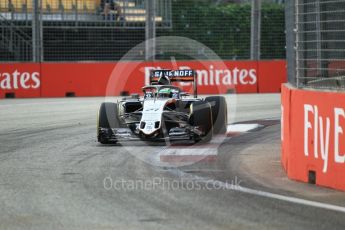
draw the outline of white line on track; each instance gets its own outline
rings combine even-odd
[[[245,193],[259,196],[268,198],[275,199],[292,203],[304,205],[319,208],[345,213],[345,207],[329,204],[320,202],[312,201],[300,198],[293,197],[282,195],[272,193],[243,187],[237,187],[239,188],[234,187],[236,188],[229,188],[236,191],[239,191]]]
[[[263,127],[263,125],[257,124],[229,124],[227,128],[227,132],[240,132],[242,133],[251,131],[257,129],[261,127]]]
[[[194,175],[190,174],[191,173],[186,173],[180,170],[175,170],[170,172],[181,177],[182,176],[190,177],[190,178],[195,180],[199,182],[208,183],[213,183],[218,185],[216,186],[221,186],[221,188],[228,190],[239,192],[267,198],[279,200],[288,202],[307,206],[324,209],[334,211],[345,213],[345,207],[330,204],[314,201],[283,195],[273,193],[244,187],[235,185],[220,181]]]

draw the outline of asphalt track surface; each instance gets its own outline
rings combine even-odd
[[[223,139],[216,137],[211,144],[203,146],[177,146],[149,145],[145,143],[129,143],[122,145],[102,146],[96,142],[96,112],[103,98],[0,100],[0,229],[345,229],[345,204],[344,193],[288,180],[281,168],[279,160],[280,152],[280,94],[237,96],[237,103],[229,103],[229,109],[237,112],[230,117],[231,122],[239,122],[255,120],[265,125],[263,129]],[[160,156],[168,154],[195,155],[202,152],[213,157],[199,162],[175,162],[173,157],[162,163]],[[227,99],[234,102],[234,96]]]

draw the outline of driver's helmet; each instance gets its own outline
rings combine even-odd
[[[162,88],[164,89],[160,89],[158,93],[159,97],[164,98],[172,98],[173,96],[173,90],[169,88]]]

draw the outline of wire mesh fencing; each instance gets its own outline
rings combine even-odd
[[[36,44],[40,45],[41,61],[118,61],[130,50],[137,45],[145,41],[148,10],[147,0],[0,0],[0,24],[1,30],[0,43],[0,61],[23,61],[38,60],[33,57]],[[154,0],[154,13],[155,33],[157,37],[166,36],[177,36],[186,37],[198,41],[213,50],[220,58],[230,60],[246,60],[251,58],[251,49],[252,1],[207,0]],[[258,44],[261,59],[285,59],[284,8],[284,0],[260,0],[261,5],[260,34]],[[185,60],[191,57],[201,59],[206,58],[202,50],[189,50],[186,55],[180,55],[176,52],[165,53],[157,47],[155,59],[160,60],[170,59],[172,55],[177,60]],[[35,25],[41,31],[33,33],[34,19],[35,14],[39,14],[37,18],[41,21]],[[134,57],[138,60],[145,60],[145,49]],[[15,49],[9,49],[8,40],[13,42]],[[8,30],[14,31],[10,37]],[[35,9],[35,1],[39,2]],[[37,33],[41,36],[31,36]],[[34,42],[38,38],[41,42]]]
[[[10,21],[6,20],[1,14],[0,17],[0,60],[9,61],[15,60],[26,61],[32,61],[32,41],[31,30],[26,30],[20,29],[14,24]]]
[[[298,87],[306,87],[324,89],[345,89],[345,0],[296,0],[295,6],[296,46],[296,80]]]
[[[145,24],[146,11],[145,6],[145,0],[119,0],[115,1],[111,0],[37,0],[40,14],[43,21],[46,27],[53,27],[57,26],[68,27],[72,26],[83,27],[122,27],[134,27],[132,28],[141,27]],[[30,25],[35,6],[34,3],[35,0],[0,0],[0,7],[1,15],[8,20],[15,21],[19,25]],[[158,0],[156,8],[157,13],[156,20],[157,26],[165,27],[169,27],[171,22],[171,13],[169,9],[170,0]]]

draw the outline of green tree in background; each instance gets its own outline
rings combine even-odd
[[[196,40],[206,45],[224,59],[250,59],[250,42],[251,20],[251,4],[223,4],[219,5],[213,4],[206,0],[173,0],[172,5],[172,29],[159,31],[157,33],[158,36],[181,36]],[[279,4],[264,4],[262,7],[262,24],[261,57],[264,59],[280,59],[285,58],[284,6]],[[187,57],[175,57],[182,59]]]

